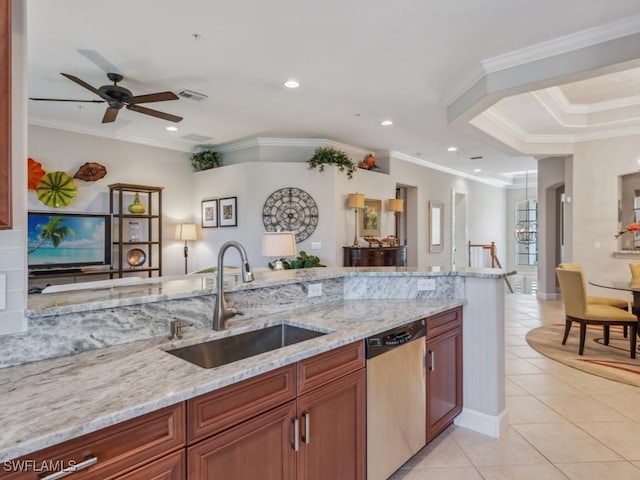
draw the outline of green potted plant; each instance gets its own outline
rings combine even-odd
[[[314,154],[308,161],[310,170],[317,167],[320,172],[324,171],[324,165],[335,165],[342,173],[346,170],[348,178],[351,179],[357,167],[355,163],[350,159],[346,152],[338,150],[330,146],[328,147],[319,147],[315,149]]]
[[[206,149],[208,150],[203,150],[193,153],[191,157],[191,161],[192,165],[196,171],[204,170],[214,168],[220,166],[219,154],[211,149]]]
[[[306,251],[300,251],[298,256],[297,256],[296,260],[287,260],[285,257],[279,259],[283,264],[285,270],[288,269],[313,268],[314,267],[326,267],[326,265],[321,264],[319,257],[311,255],[307,255]],[[269,268],[274,269],[274,262],[269,262],[268,264]]]

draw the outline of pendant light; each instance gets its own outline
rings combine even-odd
[[[525,171],[525,207],[526,216],[524,220],[521,220],[517,223],[514,234],[517,243],[527,245],[532,244],[537,242],[537,219],[531,219],[531,209],[529,204],[528,187],[528,171]]]

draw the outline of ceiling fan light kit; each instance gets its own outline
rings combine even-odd
[[[107,76],[113,83],[113,85],[104,85],[96,88],[72,74],[60,73],[66,78],[92,92],[102,98],[102,100],[79,100],[44,98],[30,98],[31,100],[44,101],[81,102],[99,103],[106,102],[108,106],[103,116],[102,123],[111,123],[115,121],[120,110],[125,107],[129,110],[176,123],[182,121],[182,117],[141,106],[138,104],[176,100],[180,98],[172,92],[168,91],[142,95],[135,95],[128,89],[117,84],[123,80],[123,76],[117,73],[108,73]]]

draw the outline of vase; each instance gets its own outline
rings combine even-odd
[[[146,209],[144,205],[142,204],[138,193],[135,194],[134,202],[127,207],[129,212],[133,214],[144,214]]]

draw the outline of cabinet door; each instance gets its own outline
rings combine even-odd
[[[0,229],[10,229],[12,225],[12,202],[11,150],[11,0],[0,0],[0,95],[3,100],[0,110]]]
[[[177,452],[155,461],[128,474],[118,478],[118,480],[185,480],[185,451],[182,449]],[[70,476],[70,480],[74,478]]]
[[[295,400],[240,424],[188,448],[187,460],[188,480],[247,480],[251,479],[270,480],[292,480],[296,479],[293,422],[295,418]]]
[[[298,459],[298,479],[313,480],[339,479],[344,480],[365,480],[365,443],[366,433],[365,410],[365,370],[361,369],[342,378],[298,397],[298,417],[300,421],[300,447]]]
[[[460,412],[462,407],[462,335],[461,328],[457,327],[433,338],[427,339],[427,359],[428,363],[427,374],[427,443],[434,438],[447,427]]]

